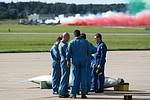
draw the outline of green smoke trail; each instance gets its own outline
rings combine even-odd
[[[142,0],[129,0],[128,8],[131,14],[134,15],[135,15],[139,12],[140,12],[144,10],[146,10],[146,2],[145,2]]]

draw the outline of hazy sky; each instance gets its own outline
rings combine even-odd
[[[89,3],[96,4],[106,4],[119,3],[127,3],[125,2],[129,0],[0,0],[0,2],[12,2],[10,1],[17,2],[21,2],[19,1],[24,2],[28,1],[26,2],[33,1],[37,1],[51,3],[62,2],[66,3],[70,3],[83,4],[91,4]]]

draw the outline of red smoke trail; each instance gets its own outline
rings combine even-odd
[[[92,17],[94,16],[89,17],[91,16],[85,17],[78,17],[70,18],[70,19],[65,21],[65,22],[62,23],[65,25],[74,25],[79,26],[77,25],[84,26],[146,26],[150,25],[150,12],[141,12],[139,13],[135,16],[133,16],[121,13],[112,13],[112,12],[105,15],[103,15],[96,17],[98,16]]]

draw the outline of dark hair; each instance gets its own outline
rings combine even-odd
[[[74,36],[77,37],[81,36],[80,35],[80,31],[79,30],[75,30],[74,32]]]
[[[56,41],[58,40],[62,40],[62,37],[58,37],[57,36]]]
[[[86,39],[86,34],[84,33],[82,33],[81,36],[83,39]]]
[[[102,39],[102,35],[100,33],[96,33],[95,35],[97,39],[98,38]]]

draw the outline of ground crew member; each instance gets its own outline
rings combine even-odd
[[[70,59],[72,58],[72,78],[70,86],[70,98],[76,98],[76,95],[78,91],[78,87],[81,81],[81,98],[87,98],[86,94],[87,92],[87,77],[86,79],[87,75],[87,60],[88,60],[87,58],[90,52],[90,47],[88,41],[84,39],[81,37],[80,36],[80,32],[79,30],[75,30],[74,33],[75,38],[72,40],[70,42],[67,49],[67,53],[66,54],[68,67],[70,67],[71,66],[71,62]]]
[[[59,51],[61,58],[61,64],[60,62],[61,70],[61,79],[59,89],[59,97],[62,98],[68,98],[69,97],[68,90],[69,77],[70,73],[70,69],[67,65],[66,54],[66,50],[68,45],[67,42],[69,41],[70,37],[69,33],[65,33],[67,32],[63,33],[62,38],[62,40],[59,45]]]
[[[96,46],[97,50],[97,51],[94,55],[94,63],[93,61],[94,65],[92,71],[92,92],[93,90],[97,93],[103,93],[104,89],[105,74],[104,73],[106,58],[105,60],[106,56],[107,48],[106,44],[102,41],[102,37],[101,34],[97,33],[94,38],[95,38],[95,40],[97,44]],[[101,75],[97,74],[96,72],[97,70],[101,70],[101,72],[102,70]]]
[[[91,47],[91,52],[89,56],[88,54],[88,59],[87,64],[88,62],[87,69],[87,93],[90,91],[91,87],[91,61],[93,57],[92,54],[96,53],[96,49],[97,50],[95,46],[93,46],[93,44],[89,42],[89,43]],[[83,39],[86,39],[86,34],[84,33],[82,33],[81,36]]]
[[[52,59],[52,65],[53,69],[52,78],[52,84],[53,94],[58,94],[58,90],[61,76],[60,60],[61,59],[60,56],[58,48],[58,46],[62,38],[61,37],[57,37],[56,42],[52,47],[50,50],[50,52]]]

